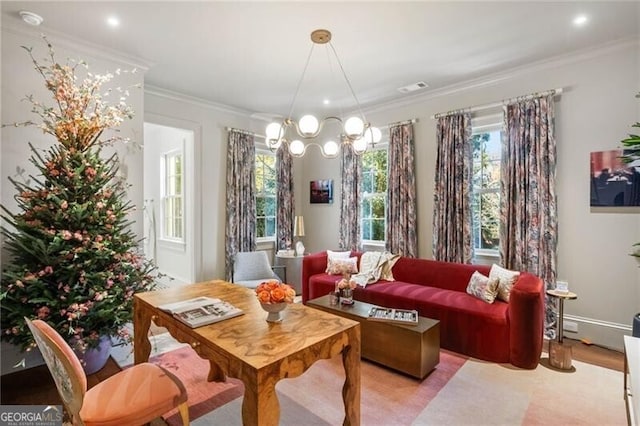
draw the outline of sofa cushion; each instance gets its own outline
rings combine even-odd
[[[488,303],[493,303],[497,295],[497,290],[499,282],[499,279],[491,279],[477,271],[475,271],[472,275],[467,286],[466,292],[471,295],[480,299]]]
[[[358,272],[357,265],[358,261],[357,257],[343,258],[333,258],[329,257],[328,259],[326,273],[332,275],[354,274]]]
[[[503,268],[498,265],[494,264],[491,268],[489,275],[490,279],[499,279],[498,290],[498,299],[508,302],[511,291],[514,284],[518,278],[521,273],[517,271],[513,271]]]

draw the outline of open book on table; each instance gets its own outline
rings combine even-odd
[[[171,313],[174,317],[192,328],[210,324],[238,316],[243,314],[243,311],[227,302],[219,299],[202,296],[179,302],[172,303],[159,306],[159,309]]]

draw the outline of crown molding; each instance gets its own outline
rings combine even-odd
[[[171,100],[183,102],[207,109],[213,109],[218,111],[249,117],[247,118],[252,118],[253,112],[248,110],[238,108],[189,95],[156,86],[149,84],[145,84],[144,90],[145,94],[155,95],[156,96]]]
[[[110,48],[83,40],[81,41],[64,33],[50,29],[43,25],[39,27],[28,27],[21,19],[11,16],[2,16],[2,31],[16,35],[27,37],[41,42],[44,34],[49,41],[57,47],[63,48],[75,51],[93,58],[107,60],[119,63],[127,67],[140,69],[144,73],[155,64],[151,61],[128,55]]]
[[[533,73],[539,72],[558,67],[591,59],[620,50],[635,46],[640,48],[640,40],[632,37],[613,41],[583,49],[566,54],[556,56],[506,70],[447,86],[424,93],[416,94],[399,99],[381,103],[369,108],[363,108],[364,114],[371,114],[390,110],[441,97],[452,95],[470,90],[494,86],[500,82]]]

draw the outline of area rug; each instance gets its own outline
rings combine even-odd
[[[570,373],[559,372],[541,364],[534,370],[520,370],[508,364],[495,364],[467,358],[455,353],[442,350],[439,366],[425,379],[420,381],[363,360],[361,370],[361,417],[363,425],[527,425],[548,424],[579,425],[626,425],[624,402],[622,396],[623,376],[621,372],[574,361],[575,370]],[[303,376],[280,381],[276,387],[281,409],[280,425],[342,425],[344,410],[341,396],[344,374],[340,357],[316,362]],[[207,382],[208,362],[199,358],[191,348],[186,347],[153,357],[152,362],[158,363],[180,377],[189,392],[191,425],[242,425],[241,414],[243,383],[231,378],[224,383]],[[168,425],[181,425],[178,413],[170,413],[164,417]]]

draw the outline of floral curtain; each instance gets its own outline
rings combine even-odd
[[[360,204],[361,198],[360,189],[362,178],[362,162],[360,157],[354,153],[350,145],[343,145],[341,152],[341,168],[342,172],[341,187],[340,223],[339,246],[341,250],[359,250],[361,246],[360,213],[361,206]]]
[[[470,263],[473,255],[472,238],[472,149],[470,141],[471,137],[471,119],[468,113],[450,115],[439,118],[437,124],[437,154],[435,176],[433,232],[433,255],[436,260],[452,262]]]
[[[231,281],[233,262],[236,253],[242,251],[254,251],[256,247],[256,238],[255,219],[256,215],[255,192],[255,147],[254,136],[237,130],[230,130],[228,136],[226,183],[227,191],[226,195],[225,264],[226,277],[227,281]]]
[[[292,157],[286,145],[282,144],[279,148],[276,154],[276,166],[277,188],[276,202],[277,210],[276,224],[277,242],[276,240],[277,249],[283,249],[290,248],[293,238],[293,224],[295,211],[294,196],[293,167]]]
[[[556,144],[554,132],[554,113],[553,94],[547,96],[524,100],[504,106],[505,130],[504,134],[501,171],[500,250],[501,263],[507,268],[517,270],[525,270],[539,276],[544,280],[546,288],[555,288],[556,277],[557,219],[556,194],[555,190]],[[553,338],[555,333],[556,310],[555,301],[547,300],[547,306],[545,326],[547,335]]]
[[[387,196],[386,227],[386,249],[392,253],[410,257],[417,257],[416,193],[414,147],[413,127],[412,123],[394,125],[390,129],[390,138],[388,152],[388,173]]]

